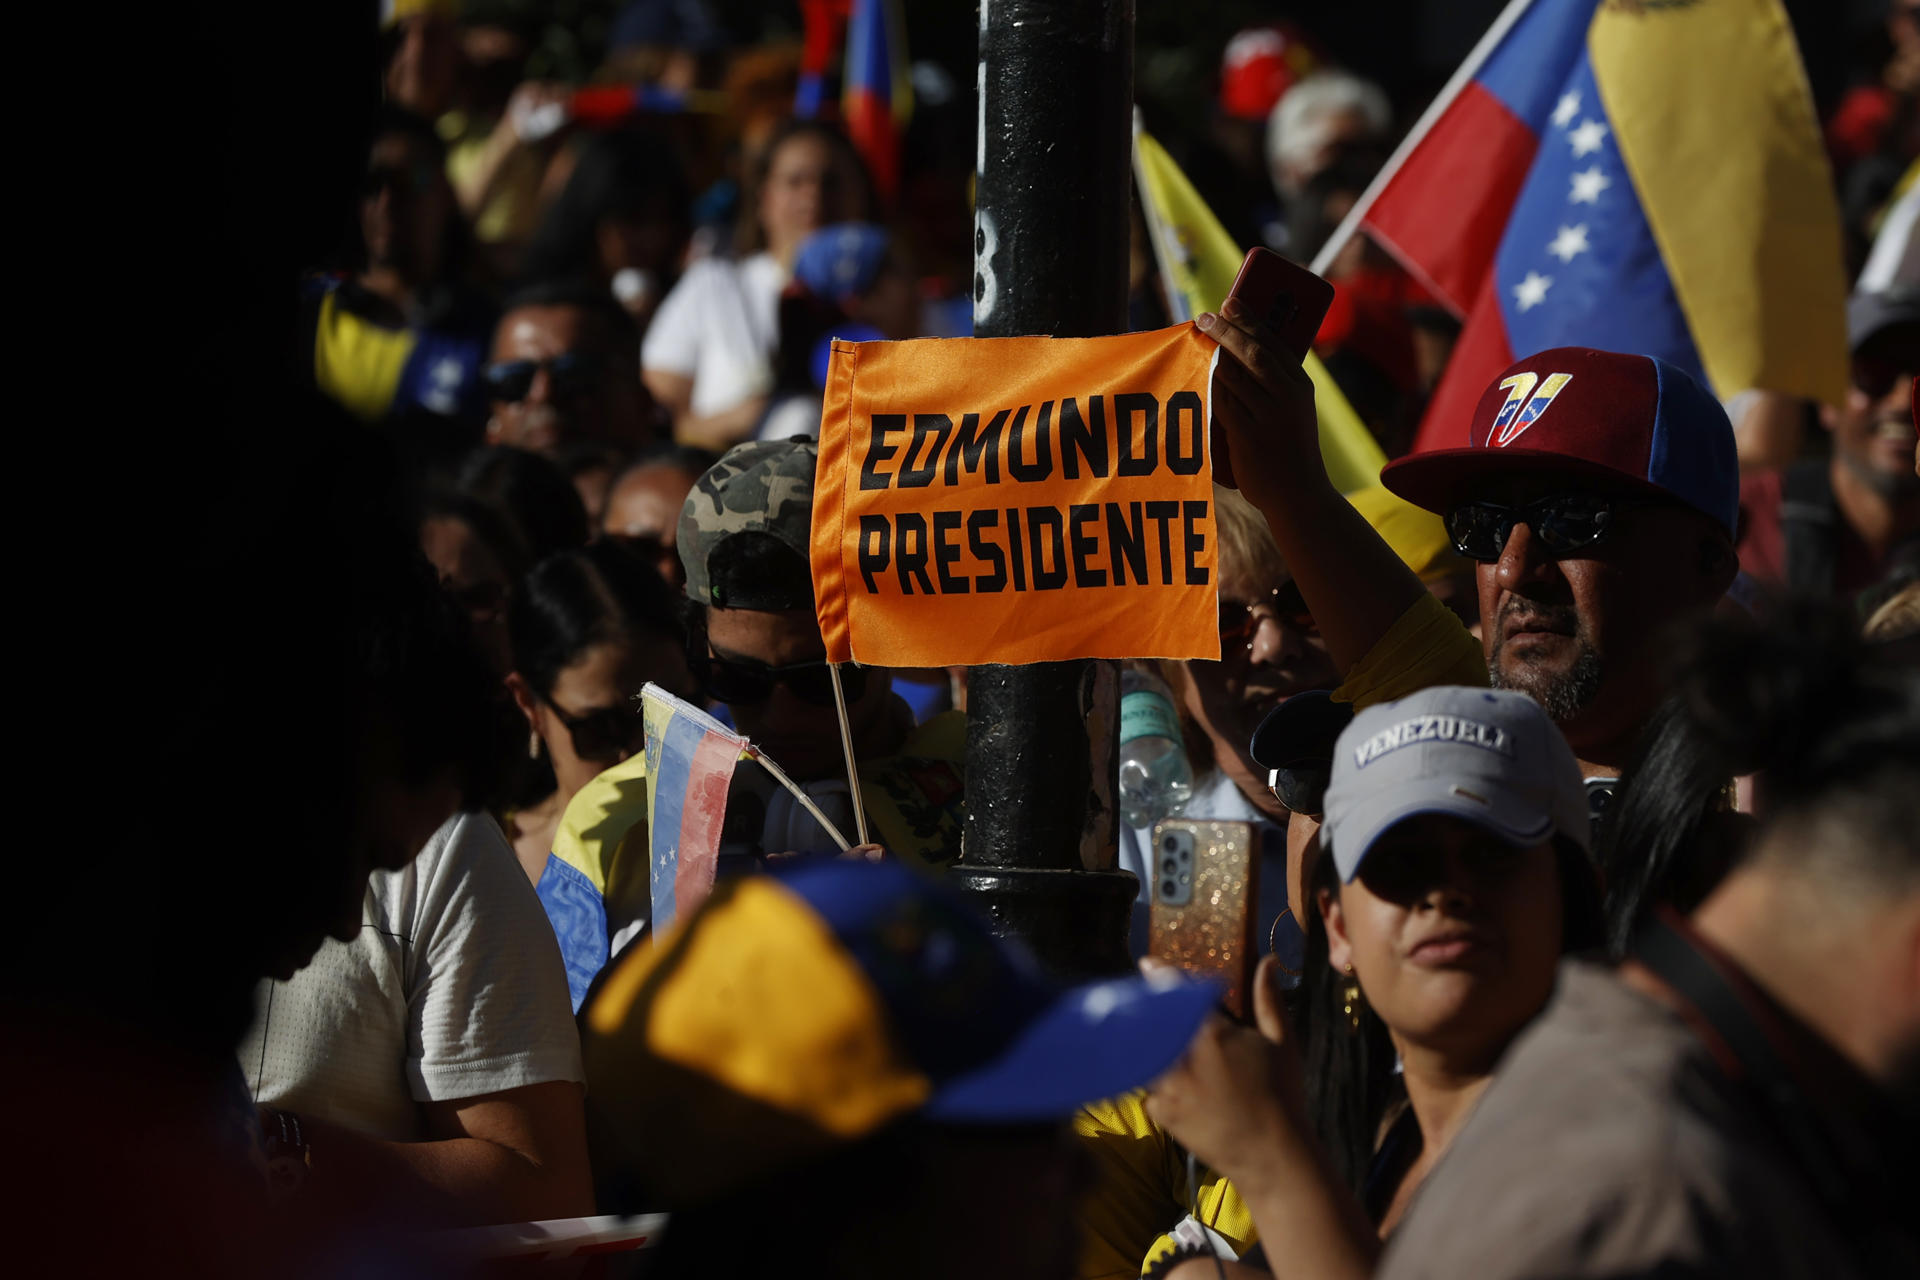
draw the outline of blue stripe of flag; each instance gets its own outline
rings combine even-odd
[[[687,717],[675,714],[660,745],[657,761],[650,759],[648,766],[654,770],[653,807],[649,816],[650,876],[649,884],[652,903],[652,928],[658,932],[671,924],[675,914],[675,885],[685,797],[691,783],[694,754],[708,734],[706,728]]]
[[[1585,346],[1659,356],[1705,383],[1704,371],[1676,293],[1613,134],[1585,45],[1544,119],[1538,153],[1515,206],[1495,260],[1496,284],[1511,349],[1517,357],[1559,346]]]

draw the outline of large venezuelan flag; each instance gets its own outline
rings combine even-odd
[[[1518,356],[1564,344],[1658,355],[1706,381],[1722,397],[1756,386],[1837,403],[1845,390],[1845,282],[1838,211],[1804,72],[1780,0],[1714,0],[1688,5],[1630,5],[1584,0],[1514,0],[1362,206],[1360,225],[1465,322],[1461,338],[1429,408],[1416,449],[1461,444],[1474,404],[1490,379]]]

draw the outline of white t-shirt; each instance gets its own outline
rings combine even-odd
[[[423,1138],[417,1103],[462,1098],[551,1081],[585,1080],[560,951],[547,916],[498,825],[489,815],[458,814],[441,826],[417,857],[402,870],[373,872],[364,899],[362,930],[351,943],[328,939],[310,963],[286,982],[265,981],[257,991],[255,1019],[238,1052],[253,1099],[385,1139],[407,1141]]]
[[[691,412],[700,417],[721,413],[771,390],[773,382],[771,358],[778,344],[778,299],[788,280],[788,271],[773,257],[762,252],[742,260],[704,259],[693,263],[662,302],[647,331],[641,350],[642,370],[657,370],[693,378]]]

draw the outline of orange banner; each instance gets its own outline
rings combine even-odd
[[[1011,664],[1093,657],[1219,658],[1216,552],[1208,437],[1210,374],[1217,346],[1188,324],[1151,332],[1090,339],[928,339],[900,342],[834,343],[824,407],[811,536],[816,605],[829,659],[887,666]]]

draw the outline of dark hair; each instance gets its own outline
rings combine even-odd
[[[815,119],[788,118],[775,128],[753,160],[749,179],[742,194],[736,237],[736,250],[743,255],[759,252],[766,247],[765,233],[759,222],[760,197],[769,176],[774,158],[783,145],[796,137],[809,136],[818,138],[845,161],[862,205],[853,215],[854,220],[872,217],[878,210],[876,190],[865,163],[845,133],[834,125]]]
[[[689,230],[690,195],[683,168],[672,146],[654,133],[630,127],[594,135],[580,148],[572,174],[530,239],[522,264],[527,278],[599,278],[603,273],[598,254],[597,228],[604,219],[628,220],[655,216],[670,222],[683,240]]]
[[[1334,860],[1317,839],[1306,855],[1314,869],[1306,906],[1304,969],[1289,1009],[1292,1026],[1301,1043],[1308,1111],[1340,1181],[1361,1195],[1388,1108],[1404,1098],[1404,1087],[1394,1068],[1397,1055],[1384,1021],[1362,1000],[1357,1031],[1351,1027],[1343,1011],[1346,976],[1332,969],[1324,920],[1317,903],[1320,890],[1339,892]],[[1553,842],[1562,906],[1562,954],[1578,954],[1599,947],[1603,934],[1598,880],[1586,853],[1568,837],[1556,835]]]
[[[676,644],[682,639],[681,609],[677,595],[651,566],[616,543],[598,542],[545,559],[528,574],[509,605],[508,624],[516,671],[540,694],[550,693],[559,673],[596,645],[621,640],[637,629],[649,630]]]
[[[511,582],[518,582],[532,565],[533,560],[522,535],[512,519],[496,507],[471,495],[439,488],[429,490],[420,502],[420,522],[438,518],[456,520],[466,525],[501,565]]]
[[[1697,736],[1683,702],[1671,697],[1655,710],[1599,824],[1596,855],[1605,889],[1606,942],[1609,953],[1619,958],[1654,908],[1663,904],[1685,913],[1696,907],[1739,857],[1751,835],[1752,820],[1727,808],[1724,795],[1731,776]]]
[[[585,545],[589,536],[587,515],[578,491],[554,463],[537,453],[498,444],[474,451],[460,468],[457,490],[495,508],[513,523],[534,564],[556,553]]]
[[[1766,622],[1710,618],[1699,626],[1680,657],[1674,695],[1707,763],[1722,777],[1759,773],[1761,834],[1790,823],[1841,823],[1847,839],[1826,830],[1819,839],[1797,841],[1791,855],[1833,876],[1907,892],[1920,875],[1920,701],[1920,672],[1892,647],[1863,641],[1851,609],[1831,601],[1789,600]]]
[[[577,276],[565,277],[558,276],[533,279],[513,291],[504,301],[500,314],[503,319],[514,310],[533,307],[575,308],[585,312],[599,329],[599,336],[609,344],[623,348],[632,345],[637,349],[639,335],[631,317],[604,287]]]
[[[628,464],[630,454],[618,445],[596,440],[576,440],[563,443],[555,450],[554,463],[570,481],[591,471],[604,469],[614,476],[621,474]]]
[[[627,470],[631,471],[653,466],[673,466],[687,471],[697,477],[703,474],[719,461],[719,455],[713,451],[696,446],[661,441],[651,444],[636,454]]]

